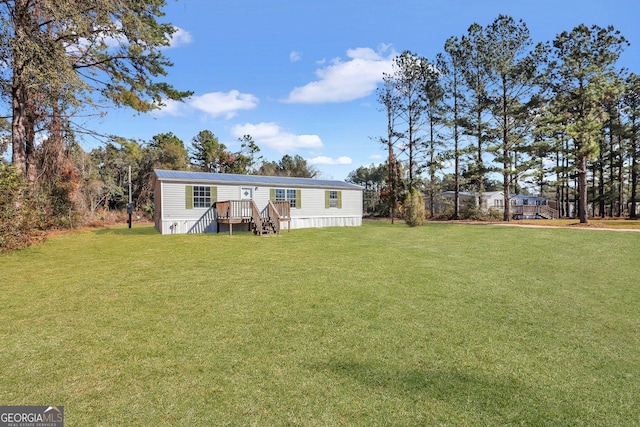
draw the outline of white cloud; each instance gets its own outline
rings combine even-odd
[[[187,99],[183,102],[166,99],[162,100],[163,105],[160,109],[152,111],[152,114],[156,116],[183,116],[194,110],[199,110],[214,118],[224,116],[226,120],[235,117],[240,110],[250,110],[256,108],[260,100],[253,95],[240,93],[238,90],[232,90],[228,92],[214,92],[193,96]]]
[[[191,34],[187,31],[179,27],[175,27],[175,32],[170,36],[169,41],[170,43],[168,47],[173,48],[184,45],[192,43],[192,38]]]
[[[189,106],[204,112],[213,117],[223,116],[227,119],[233,118],[239,110],[250,110],[256,108],[259,102],[258,98],[251,94],[245,94],[241,93],[237,90],[232,90],[226,93],[222,92],[212,92],[197,96],[192,96],[188,101]]]
[[[291,62],[297,62],[301,60],[302,59],[302,55],[301,53],[296,51],[292,51],[289,56]]]
[[[333,59],[329,65],[316,71],[319,80],[311,82],[301,87],[295,87],[284,102],[291,103],[310,103],[345,102],[365,97],[374,92],[378,84],[382,81],[383,73],[391,71],[395,52],[391,51],[384,57],[385,52],[389,50],[389,45],[382,45],[378,52],[370,48],[359,48],[347,50],[348,61],[344,62],[339,58]]]
[[[352,158],[345,156],[338,157],[337,159],[333,159],[329,157],[325,156],[319,156],[308,160],[309,163],[313,165],[348,165],[352,164]]]
[[[151,114],[155,116],[162,116],[166,115],[171,116],[180,116],[184,115],[185,104],[184,102],[176,101],[170,99],[166,99],[161,102],[164,104],[160,109],[151,111]]]
[[[315,135],[297,135],[284,131],[276,124],[272,122],[264,122],[257,124],[247,123],[243,125],[237,125],[233,127],[232,132],[238,138],[244,135],[250,135],[258,146],[265,146],[282,152],[289,151],[294,151],[300,149],[317,149],[322,148],[323,144],[319,136]]]

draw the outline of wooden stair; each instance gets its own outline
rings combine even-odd
[[[539,214],[542,218],[549,219],[558,219],[559,217],[559,211],[547,205],[541,205],[540,208]]]
[[[253,200],[230,200],[216,202],[215,207],[217,214],[217,220],[219,224],[229,224],[229,234],[232,235],[233,224],[248,224],[250,231],[257,235],[261,235],[280,234],[281,222],[288,222],[290,225],[290,207],[288,202],[276,202],[270,201],[267,207],[261,213]]]
[[[547,205],[510,205],[510,213],[512,218],[516,218],[524,216],[534,217],[538,217],[546,219],[555,219],[559,218],[558,211]]]

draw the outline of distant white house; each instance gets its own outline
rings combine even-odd
[[[489,192],[482,192],[481,207],[484,210],[494,209],[500,211],[504,211],[504,201],[503,192],[499,191],[493,191]],[[478,203],[478,197],[477,193],[465,192],[459,192],[458,195],[460,206],[470,203],[476,207]],[[446,191],[441,194],[444,199],[453,200],[455,196],[455,191]]]
[[[347,226],[360,226],[362,222],[363,192],[362,187],[342,181],[283,177],[227,174],[160,170],[154,170],[155,227],[162,234],[176,234],[210,232],[229,232],[239,230],[250,230],[260,234],[279,231],[281,227],[293,229],[316,227]]]
[[[543,197],[526,195],[510,195],[509,199],[510,209],[510,216],[514,219],[531,219],[548,218],[546,219],[558,218],[558,212],[553,204]],[[501,191],[482,192],[481,203],[481,208],[485,211],[493,210],[497,212],[504,212],[504,193]],[[476,193],[463,192],[459,192],[459,203],[461,206],[468,202],[477,207],[478,201],[478,197]],[[444,199],[454,200],[455,194],[453,191],[445,191],[442,195]]]

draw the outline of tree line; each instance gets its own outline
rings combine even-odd
[[[61,158],[53,160],[49,143],[39,144],[35,150],[36,178],[34,191],[13,166],[0,161],[0,251],[21,247],[42,238],[46,229],[71,228],[94,221],[101,223],[119,219],[130,199],[137,213],[152,218],[154,213],[153,169],[185,170],[220,173],[251,174],[315,178],[319,171],[299,155],[285,155],[278,161],[269,161],[260,156],[260,149],[249,134],[239,139],[240,151],[231,151],[210,130],[202,130],[187,144],[171,132],[154,135],[150,141],[142,142],[118,137],[87,152],[72,138],[56,152]]]
[[[588,216],[637,216],[638,148],[640,77],[616,65],[628,42],[615,28],[581,25],[559,34],[553,41],[534,43],[524,21],[501,15],[486,27],[473,23],[464,35],[449,37],[441,52],[431,60],[407,50],[394,59],[392,72],[386,74],[376,96],[386,119],[386,134],[377,138],[388,153],[382,196],[392,217],[400,201],[415,188],[420,188],[427,198],[433,216],[434,199],[440,190],[449,190],[455,193],[451,218],[460,218],[459,192],[469,190],[477,195],[479,205],[482,194],[499,181],[504,197],[503,220],[510,220],[509,197],[514,193],[532,191],[556,200],[563,215],[571,215],[574,205],[581,223],[587,222]]]
[[[480,195],[499,185],[505,195],[505,219],[509,219],[508,195],[533,186],[556,197],[566,214],[575,199],[581,222],[589,215],[623,215],[628,205],[631,218],[636,218],[638,166],[638,122],[640,78],[616,65],[627,42],[613,27],[580,26],[559,35],[551,42],[533,44],[525,22],[501,15],[486,28],[474,23],[463,36],[448,38],[441,53],[431,60],[406,50],[394,60],[393,71],[385,75],[376,95],[387,120],[387,133],[377,139],[388,153],[386,164],[355,170],[348,179],[372,172],[363,182],[375,182],[378,200],[370,207],[393,215],[418,188],[427,196],[432,215],[435,194],[445,188],[456,192],[453,218],[460,217],[459,191],[472,191]],[[84,126],[87,114],[102,114],[111,107],[126,107],[142,113],[161,108],[166,100],[180,101],[192,94],[162,82],[172,64],[162,53],[177,29],[163,20],[164,1],[78,0],[72,3],[17,0],[0,1],[2,67],[0,71],[0,91],[8,114],[0,119],[0,154],[11,150],[11,161],[0,160],[0,249],[32,238],[36,230],[77,225],[85,214],[121,209],[128,198],[128,166],[132,168],[132,197],[137,208],[148,213],[152,209],[150,175],[153,168],[315,177],[318,172],[301,157],[285,155],[280,161],[265,161],[249,135],[240,139],[240,151],[231,151],[208,130],[195,135],[189,147],[172,133],[160,134],[145,143],[114,136],[99,136]],[[102,138],[103,145],[86,153],[76,141],[90,135]]]
[[[7,114],[0,118],[0,251],[23,246],[41,237],[44,229],[77,226],[84,218],[123,208],[130,196],[139,210],[152,214],[151,173],[156,168],[314,177],[318,172],[301,157],[285,155],[280,161],[267,161],[257,157],[259,149],[248,135],[242,138],[240,152],[232,152],[209,131],[200,132],[188,147],[172,133],[155,135],[151,141],[139,142],[115,136],[100,135],[84,126],[88,116],[105,114],[109,108],[125,107],[143,113],[162,107],[166,101],[181,101],[193,93],[175,88],[162,80],[172,64],[162,52],[170,45],[176,29],[171,23],[163,22],[165,1],[79,0],[72,2],[59,2],[24,0],[0,1],[0,46],[2,66],[0,70],[0,92]],[[84,137],[97,137],[103,144],[89,152],[83,150],[77,141]],[[11,153],[10,163],[3,157],[8,149]],[[132,167],[130,195],[128,168]]]
[[[129,178],[131,178],[131,198],[136,208],[153,217],[153,169],[162,169],[219,173],[252,174],[314,178],[318,174],[317,170],[299,155],[284,155],[280,161],[266,161],[260,154],[260,149],[249,134],[239,139],[240,150],[236,152],[230,150],[209,130],[202,130],[187,145],[172,132],[155,135],[146,144],[132,140],[118,139],[105,145],[94,149],[87,153],[78,148],[73,167],[78,171],[77,183],[80,206],[79,212],[93,216],[97,209],[110,210],[122,210],[129,199]],[[129,167],[131,167],[131,177],[129,177]]]
[[[75,224],[81,203],[92,204],[82,197],[82,180],[86,171],[87,160],[75,141],[82,135],[96,135],[84,126],[87,115],[103,114],[110,107],[128,107],[142,113],[162,107],[164,100],[179,101],[190,95],[190,91],[181,91],[162,81],[172,63],[162,54],[162,49],[169,46],[176,29],[171,23],[162,22],[164,1],[79,0],[71,2],[59,2],[24,0],[5,0],[0,3],[0,48],[2,65],[0,69],[0,94],[8,114],[0,120],[3,134],[0,151],[11,148],[11,165],[0,164],[0,250],[22,246],[39,237],[39,230]]]

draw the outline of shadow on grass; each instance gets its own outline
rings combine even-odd
[[[382,388],[387,393],[409,396],[413,399],[430,399],[440,401],[460,408],[460,412],[476,414],[482,422],[497,423],[553,424],[553,418],[545,409],[544,396],[513,378],[497,378],[456,368],[409,369],[405,371],[381,367],[364,363],[332,361],[315,366],[316,369],[337,375],[354,379],[368,388]]]
[[[99,235],[125,235],[129,236],[134,235],[146,235],[144,236],[153,235],[159,235],[159,232],[151,225],[134,225],[129,229],[125,224],[125,226],[102,228],[94,231],[94,234]]]

